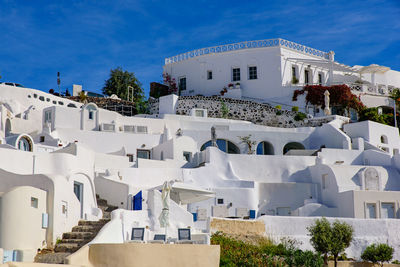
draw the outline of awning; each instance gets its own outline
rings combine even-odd
[[[362,67],[357,71],[362,74],[365,73],[383,73],[390,70],[390,68],[388,67],[382,66],[375,64],[370,64],[372,65]]]
[[[354,73],[359,72],[350,66],[336,62],[328,60],[321,59],[321,60],[310,59],[296,58],[288,58],[288,60],[293,61],[296,63],[307,64],[316,67],[324,68],[328,69],[332,68],[334,72],[335,71],[352,72]]]
[[[202,188],[197,186],[179,182],[175,182],[172,184],[171,191],[171,199],[180,204],[188,204],[203,201],[215,197],[215,192],[203,189]],[[162,185],[161,185],[154,188],[156,190],[160,190],[162,189]]]

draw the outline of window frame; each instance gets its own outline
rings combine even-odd
[[[207,80],[212,80],[213,78],[213,74],[212,70],[207,70],[207,75],[206,73],[207,77]]]
[[[249,66],[248,67],[248,80],[257,80],[258,78],[258,70],[256,65],[251,65]],[[253,73],[251,69],[251,68],[255,68],[255,74],[253,69]],[[252,78],[252,74],[256,76],[254,76]]]
[[[241,72],[240,67],[232,67],[231,74],[231,78],[232,82],[237,82],[241,81]],[[238,70],[238,73],[235,72]]]
[[[186,76],[182,76],[178,78],[178,87],[179,91],[186,91],[187,89],[187,81]],[[182,80],[186,81],[184,83],[184,89],[182,86]]]

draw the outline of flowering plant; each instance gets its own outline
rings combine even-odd
[[[233,87],[234,86],[231,82],[230,84],[229,82],[228,87]]]
[[[295,90],[291,101],[297,101],[297,97],[306,93],[305,99],[307,104],[311,104],[316,106],[320,106],[325,109],[324,93],[327,89],[330,94],[330,102],[331,106],[335,106],[340,107],[346,109],[352,108],[359,112],[365,108],[364,104],[361,102],[360,98],[353,94],[348,86],[343,84],[343,85],[324,86],[318,85],[309,85],[305,86],[300,90]]]
[[[164,73],[163,76],[163,83],[169,87],[168,92],[169,94],[178,92],[177,91],[177,85],[175,79],[176,78],[171,78],[171,77],[168,73]]]

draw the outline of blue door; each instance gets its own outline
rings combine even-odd
[[[142,191],[139,191],[133,198],[133,210],[142,210]]]

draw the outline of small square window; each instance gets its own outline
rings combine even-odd
[[[127,154],[128,159],[129,157],[129,162],[133,162],[134,161],[134,157],[133,154]]]
[[[232,71],[232,81],[240,81],[240,68],[233,68]]]
[[[45,140],[45,136],[40,136],[40,142],[44,142]]]
[[[207,71],[207,80],[212,80],[213,76],[212,78],[212,71],[208,70],[210,71]]]
[[[217,199],[217,204],[224,204],[224,199],[220,198]]]
[[[31,198],[31,207],[36,208],[38,208],[38,198],[32,197]]]
[[[248,68],[249,80],[252,80],[257,79],[257,68],[256,66],[252,66]]]

